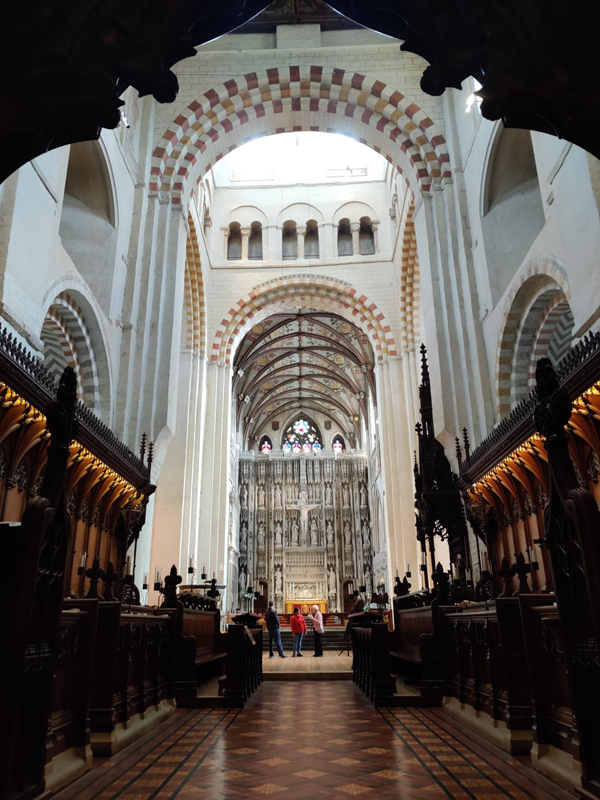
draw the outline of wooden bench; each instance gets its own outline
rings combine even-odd
[[[215,676],[223,674],[225,661],[227,656],[227,637],[220,629],[220,614],[218,610],[212,611],[195,610],[186,608],[183,612],[183,620],[182,631],[185,636],[193,636],[195,640],[195,666],[198,685]]]

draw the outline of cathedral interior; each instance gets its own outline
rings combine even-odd
[[[600,71],[596,53],[600,8],[585,0],[570,15],[561,4],[530,0],[420,2],[416,0],[221,0],[124,0],[47,4],[5,8],[4,83],[0,123],[0,452],[0,800],[127,800],[274,797],[491,800],[600,798]]]

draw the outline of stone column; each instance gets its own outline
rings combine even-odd
[[[249,240],[251,229],[250,227],[241,227],[242,244],[241,255],[241,261],[248,261]]]
[[[296,227],[297,237],[297,256],[298,260],[305,258],[304,249],[305,242],[306,226]]]
[[[379,252],[379,235],[378,231],[380,220],[372,220],[371,225],[373,234],[374,248],[374,252],[377,253]]]
[[[352,243],[353,255],[360,255],[360,242],[359,238],[360,224],[359,222],[354,222],[350,224],[352,236]]]
[[[228,253],[228,249],[229,227],[221,227],[223,234],[223,260],[227,260]]]

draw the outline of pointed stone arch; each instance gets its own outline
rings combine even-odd
[[[400,92],[378,80],[346,70],[312,65],[274,68],[232,79],[204,93],[173,120],[153,151],[150,190],[170,193],[173,203],[180,203],[193,189],[193,185],[219,160],[236,147],[256,137],[289,131],[312,130],[347,134],[380,153],[402,173],[413,191],[428,192],[433,185],[451,177],[448,151],[443,133],[420,107]]]
[[[360,327],[368,336],[378,361],[397,354],[395,341],[390,326],[383,313],[365,295],[360,293],[347,282],[323,276],[301,274],[271,280],[259,285],[237,302],[222,319],[212,343],[211,360],[232,364],[236,348],[249,329],[276,311],[294,308],[314,308],[339,314]]]

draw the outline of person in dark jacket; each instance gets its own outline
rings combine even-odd
[[[266,623],[269,636],[269,657],[274,659],[273,646],[273,641],[275,641],[277,646],[278,652],[280,657],[285,658],[285,656],[282,645],[280,631],[280,621],[277,613],[273,607],[273,601],[269,601],[269,606],[265,615]]]

